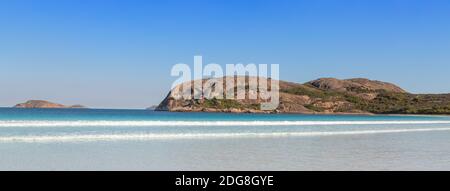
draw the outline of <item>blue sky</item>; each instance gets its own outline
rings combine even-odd
[[[280,78],[288,81],[303,82],[321,77],[331,77],[344,78],[363,77],[396,83],[411,92],[436,93],[450,92],[450,10],[450,1],[442,0],[275,0],[168,0],[124,1],[104,0],[2,0],[0,7],[0,106],[10,106],[28,99],[43,99],[66,104],[83,104],[91,107],[106,108],[141,108],[158,103],[165,95],[176,78],[170,76],[170,68],[177,63],[193,64],[193,55],[203,55],[205,63],[232,64],[237,63],[280,64]]]

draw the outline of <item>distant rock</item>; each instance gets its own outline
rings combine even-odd
[[[157,105],[153,105],[147,108],[145,109],[148,110],[154,110],[159,106]]]
[[[56,103],[54,103],[42,100],[29,100],[29,101],[15,105],[14,108],[72,108],[76,109],[83,108],[87,108],[81,105],[76,105],[68,106]]]
[[[78,105],[73,105],[68,107],[68,108],[81,109],[86,109],[86,107],[82,105],[76,104]]]

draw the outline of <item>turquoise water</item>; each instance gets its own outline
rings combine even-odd
[[[20,109],[0,108],[0,169],[15,170],[422,170],[450,169],[450,117],[440,116],[393,116],[381,115],[371,116],[327,115],[267,114],[188,113],[175,113],[140,110],[55,109]]]
[[[68,120],[112,120],[116,121],[125,120],[135,120],[142,121],[146,120],[163,121],[245,121],[296,121],[300,120],[313,121],[374,121],[380,120],[397,121],[426,120],[438,120],[442,119],[446,120],[450,120],[450,117],[436,116],[400,116],[378,115],[371,116],[361,115],[310,115],[288,114],[244,114],[222,113],[192,113],[156,112],[149,110],[121,110],[117,109],[113,110],[109,109],[31,109],[9,108],[0,108],[0,121],[17,120],[55,120],[59,121]]]

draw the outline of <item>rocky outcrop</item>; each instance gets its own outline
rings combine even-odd
[[[42,100],[29,100],[29,101],[15,105],[14,108],[75,108],[81,109],[79,108],[85,108],[85,107],[81,105],[77,105],[67,106],[61,104],[55,103],[50,102]]]
[[[412,94],[395,85],[390,83],[360,78],[342,80],[334,78],[322,78],[302,84],[283,81],[279,81],[280,98],[279,105],[276,109],[269,111],[264,111],[260,110],[260,104],[268,100],[259,99],[248,99],[248,95],[259,94],[258,90],[251,89],[244,84],[237,84],[233,87],[226,87],[225,82],[223,85],[225,92],[232,88],[236,89],[239,86],[246,86],[246,99],[207,99],[202,96],[198,99],[174,99],[179,96],[171,92],[164,99],[155,110],[159,111],[192,112],[223,112],[246,113],[265,113],[269,112],[280,113],[326,114],[368,114],[372,113],[385,114],[450,114],[450,94],[442,94],[438,95],[428,94]],[[197,82],[205,84],[206,80],[186,82],[193,84]],[[193,88],[187,92],[195,92]],[[251,78],[245,77],[246,82]],[[243,77],[234,77],[236,80]],[[182,84],[175,88],[181,88]]]

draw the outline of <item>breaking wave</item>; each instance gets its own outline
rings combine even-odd
[[[379,130],[364,130],[342,131],[314,132],[282,132],[260,133],[184,133],[162,134],[153,133],[145,134],[86,134],[64,135],[50,135],[28,136],[8,136],[0,137],[0,142],[78,142],[107,141],[135,141],[156,140],[179,139],[188,139],[235,138],[253,138],[276,137],[303,137],[326,136],[351,135],[377,134],[396,133],[418,132],[437,131],[450,131],[450,128],[417,128],[415,129],[401,129]]]

